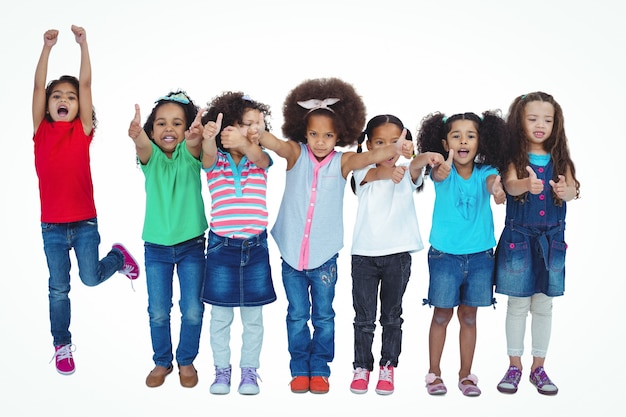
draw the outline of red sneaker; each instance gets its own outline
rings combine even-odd
[[[363,394],[368,391],[368,387],[370,372],[368,369],[358,367],[352,372],[354,373],[353,380],[350,387],[351,392],[357,394]]]
[[[297,376],[292,379],[290,383],[291,391],[295,393],[305,393],[309,391],[309,387],[310,381],[308,376]]]
[[[140,269],[135,259],[122,244],[116,243],[111,247],[120,251],[123,255],[124,259],[124,263],[122,267],[118,272],[126,276],[131,280],[134,280],[138,278]]]
[[[329,389],[329,382],[327,377],[321,376],[312,376],[310,382],[310,386],[309,388],[311,393],[318,394],[323,394],[328,393]]]

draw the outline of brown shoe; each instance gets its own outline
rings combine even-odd
[[[173,369],[172,364],[167,368],[160,366],[156,366],[149,374],[146,379],[146,385],[149,387],[157,387],[162,385],[165,381],[165,377],[171,373]]]
[[[179,365],[179,372],[180,384],[184,387],[191,388],[197,385],[198,381],[198,377],[197,372],[193,364],[188,365],[182,365],[184,366]]]

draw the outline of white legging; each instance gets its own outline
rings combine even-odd
[[[507,352],[509,356],[515,356],[522,357],[524,350],[524,342],[527,316],[529,311],[532,315],[531,324],[532,348],[531,353],[533,357],[538,357],[545,358],[546,356],[551,334],[552,312],[552,298],[542,293],[538,293],[530,297],[518,297],[508,296],[508,302],[506,320],[505,324],[507,341]]]

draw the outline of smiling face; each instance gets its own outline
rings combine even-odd
[[[368,150],[371,150],[389,145],[397,142],[402,132],[402,131],[398,125],[391,123],[386,123],[373,129],[371,137],[370,136],[366,143]],[[400,155],[395,155],[394,157],[376,165],[380,166],[394,167]]]
[[[186,123],[185,114],[182,106],[175,103],[166,103],[159,106],[156,111],[151,137],[159,148],[170,158],[177,145],[183,141],[186,128]]]
[[[48,112],[53,121],[72,121],[77,117],[79,109],[78,93],[74,85],[68,82],[59,82],[54,87],[50,94],[48,101]]]
[[[449,133],[442,141],[443,146],[446,151],[454,150],[453,160],[458,172],[465,168],[473,169],[473,163],[478,151],[478,128],[475,122],[470,120],[464,120],[460,119],[452,122]]]
[[[544,143],[551,135],[554,123],[554,116],[555,110],[553,105],[549,102],[537,101],[531,101],[524,106],[524,128],[528,142],[528,151],[534,153],[545,154]]]
[[[311,114],[308,119],[306,133],[307,145],[318,161],[321,161],[334,150],[338,138],[334,128],[333,120],[330,116],[319,114]]]

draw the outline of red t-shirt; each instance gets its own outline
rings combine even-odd
[[[41,212],[41,221],[48,223],[66,223],[90,219],[96,217],[96,212],[93,194],[93,187],[90,166],[90,156],[89,147],[93,137],[93,132],[85,136],[80,118],[76,118],[73,122],[50,122],[44,119],[35,133],[33,138],[34,142],[35,166],[39,181]]]

